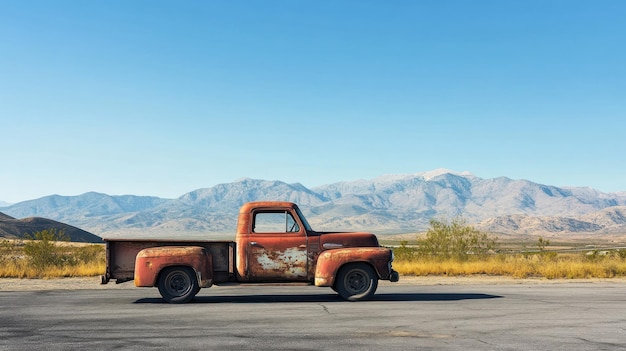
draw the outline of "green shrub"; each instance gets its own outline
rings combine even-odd
[[[546,247],[550,245],[550,241],[541,237],[539,237],[537,243],[537,247],[539,251],[544,251]]]
[[[393,249],[395,258],[396,260],[407,261],[411,261],[415,259],[416,258],[416,254],[419,250],[416,248],[407,246],[408,242],[409,241],[403,240],[402,240],[399,247],[396,247]]]
[[[480,257],[494,251],[496,247],[496,238],[481,232],[466,224],[465,220],[459,217],[456,217],[449,221],[445,218],[430,220],[430,227],[427,232],[425,239],[421,242],[419,251],[421,255],[445,260],[449,259],[466,260],[470,257]]]
[[[25,239],[28,240],[24,245],[24,253],[33,267],[39,271],[44,271],[47,267],[57,266],[57,267],[72,263],[72,257],[66,253],[66,249],[57,245],[57,241],[68,241],[69,239],[64,232],[53,228],[37,232],[31,235],[25,235]]]

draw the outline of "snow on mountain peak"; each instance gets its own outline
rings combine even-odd
[[[459,172],[443,168],[440,168],[433,170],[416,174],[416,175],[421,177],[425,180],[429,180],[438,176],[445,174],[451,174],[459,176],[473,176],[472,172],[467,171]]]

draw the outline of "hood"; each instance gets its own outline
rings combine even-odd
[[[371,233],[361,232],[321,232],[320,235],[320,246],[325,249],[333,249],[353,247],[379,247],[378,241],[375,235]]]

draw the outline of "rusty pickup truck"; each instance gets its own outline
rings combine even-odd
[[[303,283],[323,287],[330,287],[344,299],[350,301],[366,300],[374,295],[380,280],[399,281],[399,274],[392,269],[393,251],[380,246],[376,236],[370,233],[320,232],[313,230],[296,204],[289,202],[263,201],[244,204],[240,209],[235,241],[207,241],[139,239],[106,239],[106,273],[100,278],[103,285],[114,279],[118,283],[133,280],[136,287],[157,287],[164,300],[170,303],[184,303],[194,298],[200,289],[223,284],[272,283]]]

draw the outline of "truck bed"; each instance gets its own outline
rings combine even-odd
[[[180,240],[158,239],[103,239],[106,243],[106,259],[107,263],[106,272],[102,279],[102,284],[108,283],[110,279],[115,279],[117,284],[134,279],[135,259],[138,253],[145,248],[169,246],[197,246],[206,248],[211,254],[213,259],[214,279],[215,283],[234,281],[236,280],[234,263],[235,253],[235,241],[216,241]]]

